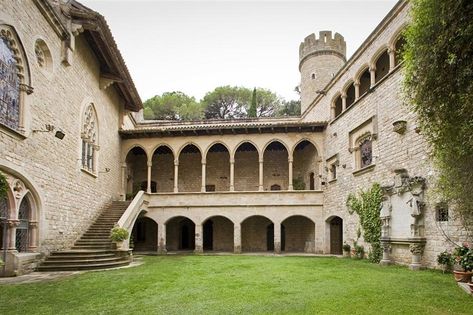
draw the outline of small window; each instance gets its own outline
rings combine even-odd
[[[335,101],[333,107],[334,105],[334,118],[338,117],[342,112],[343,108],[342,107],[342,100],[341,96],[338,96]]]
[[[330,174],[331,180],[333,180],[337,179],[337,167],[335,163],[334,163],[330,165]]]
[[[277,191],[281,190],[281,186],[277,184],[275,184],[271,186],[270,189],[272,191]]]
[[[316,77],[315,73],[312,73],[311,75],[311,79],[315,79]]]
[[[214,185],[206,185],[205,188],[206,192],[215,192],[216,190],[216,186]]]
[[[372,143],[371,139],[367,138],[361,142],[359,147],[360,155],[360,168],[363,168],[368,166],[372,164]]]
[[[447,222],[448,220],[449,215],[448,212],[448,205],[445,203],[443,202],[436,205],[436,221],[439,222]]]

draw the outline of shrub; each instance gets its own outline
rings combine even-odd
[[[115,242],[120,242],[125,240],[128,239],[129,235],[129,233],[126,229],[118,227],[114,227],[111,231],[110,239]]]
[[[351,246],[348,244],[346,243],[342,246],[343,250],[343,251],[348,252],[351,250]]]
[[[469,249],[461,258],[459,264],[460,262],[460,265],[463,269],[465,272],[472,271],[473,271],[473,250]]]
[[[354,254],[355,258],[359,259],[363,259],[364,257],[364,247],[362,245],[358,245],[355,243],[353,247],[354,249]]]
[[[437,263],[445,267],[445,269],[449,269],[453,264],[454,263],[454,259],[451,253],[444,251],[437,256]]]

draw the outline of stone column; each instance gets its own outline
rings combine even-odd
[[[38,242],[37,241],[37,232],[38,222],[36,221],[30,221],[29,224],[29,243],[28,250],[32,252],[34,252],[36,251]]]
[[[152,165],[152,161],[148,161],[147,164],[147,193],[151,193],[151,179]]]
[[[388,49],[389,59],[389,68],[391,72],[394,69],[395,65],[395,50],[391,49]]]
[[[275,222],[274,225],[274,253],[276,254],[280,254],[281,252],[281,225],[279,222]]]
[[[234,226],[234,253],[236,254],[240,254],[241,252],[241,224],[239,223],[235,223]]]
[[[421,259],[424,248],[424,244],[418,243],[412,243],[409,247],[412,257],[411,264],[409,265],[409,269],[414,270],[420,270],[422,267],[421,263]]]
[[[392,263],[390,258],[391,246],[389,243],[385,242],[381,242],[381,246],[383,250],[382,258],[380,262],[381,265],[389,265]]]
[[[354,83],[355,91],[355,100],[359,99],[360,95],[360,81],[359,83],[358,81]]]
[[[158,254],[163,255],[167,253],[166,242],[166,225],[164,224],[158,224]]]
[[[260,159],[259,162],[259,186],[258,190],[261,191],[263,191],[264,190],[263,185],[264,181],[263,176],[263,170],[264,164],[263,159]]]
[[[288,168],[289,166],[288,175],[288,179],[289,181],[288,186],[288,190],[291,191],[293,190],[293,160],[291,156],[288,160]]]
[[[376,68],[374,67],[369,69],[370,73],[370,87],[373,87],[375,85],[376,81],[376,74],[375,76]]]
[[[202,253],[203,251],[203,230],[202,225],[198,224],[196,224],[195,227],[195,248],[194,253]]]
[[[8,237],[9,242],[8,243],[7,250],[16,250],[16,230],[19,225],[20,221],[18,220],[8,220],[7,226],[8,224],[8,230],[7,234],[9,234]]]
[[[234,166],[235,162],[234,159],[230,159],[230,191],[234,191]]]
[[[126,200],[127,186],[127,165],[126,163],[122,163],[121,166],[121,167],[122,187],[122,194],[121,192],[122,201],[124,201]]]
[[[206,190],[206,161],[204,160],[202,160],[201,165],[201,192],[205,192]]]
[[[342,103],[342,111],[343,113],[346,109],[346,100],[347,96],[345,92],[344,91],[341,95]]]
[[[179,166],[179,162],[180,161],[176,160],[174,162],[174,193],[177,193],[178,191],[178,174]]]

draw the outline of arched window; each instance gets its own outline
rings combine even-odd
[[[23,131],[24,125],[22,111],[22,105],[24,97],[24,93],[31,94],[33,89],[29,86],[29,73],[25,55],[21,45],[13,29],[7,25],[0,25],[0,125],[2,125],[16,131]]]
[[[334,118],[338,117],[342,112],[343,108],[342,107],[342,99],[340,95],[335,99],[333,106]]]
[[[16,249],[20,252],[24,252],[28,251],[29,243],[30,245],[29,234],[29,228],[30,214],[31,210],[30,203],[27,197],[24,197],[21,203],[19,208],[18,215],[19,224],[16,230]]]
[[[389,73],[389,55],[387,50],[385,50],[378,58],[376,62],[375,80],[376,84],[378,82]]]
[[[401,61],[402,63],[402,56],[404,51],[404,47],[405,43],[406,43],[405,38],[402,34],[397,40],[395,44],[395,65],[398,65]]]
[[[368,92],[368,91],[370,87],[371,83],[369,68],[367,67],[362,73],[359,78],[359,96],[361,96]]]
[[[4,237],[4,235],[6,236],[6,225],[8,216],[9,208],[9,203],[7,197],[0,199],[0,248],[4,249],[8,247],[6,243],[6,237]]]
[[[96,171],[96,153],[99,148],[98,143],[98,139],[97,116],[93,104],[89,104],[86,109],[82,118],[82,131],[81,135],[82,143],[82,168],[90,172],[95,173]]]

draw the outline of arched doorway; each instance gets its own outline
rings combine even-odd
[[[288,252],[300,252],[313,253],[315,250],[315,225],[313,221],[306,217],[301,215],[297,215],[286,218],[281,224],[281,250]]]
[[[189,250],[195,250],[195,225],[193,221],[188,218],[184,217],[176,217],[169,220],[166,224],[166,246],[168,251]]]
[[[26,195],[21,202],[18,212],[18,218],[19,224],[16,229],[16,248],[18,252],[27,252],[29,248],[30,241],[29,228],[29,224],[31,213],[31,208],[30,203]]]
[[[174,188],[174,155],[172,151],[169,147],[165,145],[161,145],[153,152],[152,159],[152,175],[151,190],[155,192],[172,192]]]
[[[235,153],[234,176],[234,186],[235,191],[257,191],[259,184],[259,156],[258,151],[254,145],[248,142],[245,142],[239,145]]]
[[[145,192],[147,189],[147,156],[145,151],[140,147],[133,147],[128,153],[125,160],[127,165],[126,186],[126,196],[127,200],[131,200],[138,191],[143,189],[143,187]],[[145,183],[144,188],[142,183]]]
[[[179,163],[178,188],[179,192],[200,192],[202,183],[202,168],[201,170],[202,157],[201,153],[198,147],[192,144],[187,144],[181,151],[179,157]]]
[[[251,252],[261,252],[270,250],[274,250],[274,226],[272,221],[267,218],[263,216],[253,216],[244,220],[241,224],[241,239],[242,251]]]
[[[316,184],[316,176],[318,168],[318,156],[317,151],[313,143],[307,140],[303,140],[297,144],[298,145],[294,148],[293,157],[293,166],[294,170],[293,175],[293,182],[294,190],[314,190],[318,188]]]
[[[328,220],[329,230],[329,239],[330,253],[333,254],[340,255],[342,254],[343,236],[343,221],[340,217],[336,216],[334,216]]]
[[[233,252],[234,248],[234,225],[232,221],[225,217],[221,216],[215,216],[206,220],[203,225],[203,251],[210,251]]]
[[[210,147],[207,153],[206,160],[206,191],[230,191],[230,155],[228,149],[224,145],[220,143],[216,143]]]
[[[145,217],[139,217],[136,221],[132,231],[133,249],[135,251],[157,251],[158,240],[157,237],[158,230],[158,226],[155,221],[149,218]]]
[[[265,148],[263,156],[263,182],[264,190],[288,190],[288,166],[288,152],[285,146],[281,142],[277,141],[273,141]],[[272,189],[277,188],[279,189]]]

